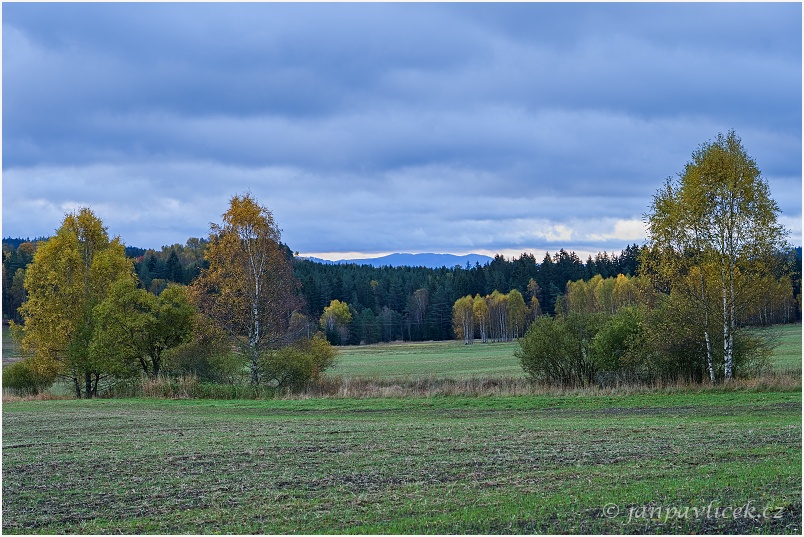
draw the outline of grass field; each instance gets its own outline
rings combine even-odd
[[[2,364],[7,365],[21,358],[20,357],[19,349],[11,337],[10,327],[2,323]]]
[[[611,397],[449,397],[363,400],[231,401],[114,400],[17,402],[3,404],[3,533],[479,533],[801,533],[801,391],[786,392],[718,392],[660,393]]]
[[[426,342],[379,344],[366,346],[352,346],[339,348],[339,357],[335,367],[330,370],[327,374],[348,377],[373,377],[387,379],[401,378],[436,377],[464,378],[469,377],[524,377],[523,371],[513,353],[518,345],[514,342],[466,345],[458,341],[441,341],[437,342]]]
[[[459,379],[474,377],[523,378],[524,374],[514,353],[517,346],[516,342],[466,345],[458,341],[398,343],[340,347],[338,361],[335,367],[328,371],[329,375],[347,378],[366,377],[389,379],[441,378],[445,377]],[[777,346],[774,352],[774,369],[778,371],[800,369],[802,365],[802,324],[777,326],[757,331],[773,341]],[[4,325],[2,334],[3,344],[3,365],[19,359],[19,352],[10,337],[8,327]]]
[[[802,324],[796,324],[794,325],[781,325],[759,330],[758,332],[769,338],[772,344],[776,345],[774,349],[773,366],[775,370],[780,371],[802,369]]]

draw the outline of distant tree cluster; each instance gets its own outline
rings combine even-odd
[[[495,291],[485,297],[468,295],[457,300],[453,306],[453,327],[457,338],[462,340],[467,344],[472,344],[477,337],[484,343],[490,341],[510,341],[519,337],[523,334],[528,322],[540,314],[540,309],[538,301],[534,296],[531,300],[531,306],[526,305],[521,293],[515,289],[506,294]]]
[[[485,265],[433,269],[421,267],[376,267],[352,264],[330,265],[302,259],[295,259],[295,273],[301,284],[301,292],[306,301],[307,315],[318,317],[336,301],[349,308],[350,318],[348,325],[327,332],[331,342],[338,344],[366,344],[399,340],[415,341],[452,339],[455,335],[453,319],[453,306],[459,298],[467,296],[490,297],[496,292],[507,297],[514,289],[527,303],[528,308],[532,308],[534,299],[540,312],[553,314],[556,302],[563,293],[567,282],[576,279],[587,279],[597,275],[635,274],[641,247],[632,244],[619,255],[601,253],[584,264],[576,254],[562,250],[553,255],[547,254],[539,264],[533,255],[527,254],[509,260],[499,255]],[[488,337],[495,340],[503,340],[511,337],[507,330],[499,330],[500,322],[489,328]]]
[[[185,245],[177,244],[162,247],[161,251],[145,250],[138,248],[126,248],[127,256],[134,258],[134,267],[141,286],[155,294],[159,294],[170,283],[178,283],[184,285],[189,285],[199,276],[202,270],[208,267],[208,262],[205,258],[205,253],[209,240],[200,238],[189,238]]]

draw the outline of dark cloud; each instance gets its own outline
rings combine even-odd
[[[801,221],[801,5],[786,4],[18,4],[3,4],[3,234],[45,235],[58,225],[65,210],[91,204],[128,243],[154,247],[206,234],[208,222],[219,217],[231,195],[249,189],[275,211],[291,247],[304,252],[503,251],[572,247],[582,251],[615,250],[639,239],[639,220],[663,178],[679,173],[697,145],[733,127],[765,174],[799,244]]]

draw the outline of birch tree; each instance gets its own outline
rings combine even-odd
[[[336,343],[347,344],[349,333],[349,326],[352,321],[352,316],[347,303],[334,299],[324,310],[320,318],[319,323],[320,327],[325,330],[328,336],[337,339]]]
[[[521,293],[516,289],[512,289],[507,296],[507,318],[509,326],[509,334],[510,338],[518,338],[524,333],[527,313],[528,309],[523,297]]]
[[[468,345],[473,343],[474,339],[475,324],[474,319],[474,300],[471,295],[460,298],[454,303],[453,310],[453,328],[458,339],[463,339],[464,343]]]
[[[734,376],[734,340],[738,316],[745,299],[738,291],[739,279],[759,280],[771,272],[778,252],[787,248],[785,239],[787,232],[778,221],[779,209],[754,160],[747,155],[738,136],[732,130],[726,135],[719,134],[714,141],[702,144],[694,153],[677,181],[669,179],[654,197],[647,219],[650,246],[645,265],[665,280],[671,288],[686,279],[689,294],[698,304],[704,315],[702,330],[705,339],[710,380],[716,381],[713,360],[714,335],[708,329],[710,317],[715,316],[720,326],[718,340],[722,343],[723,375],[728,383]],[[708,298],[713,290],[719,301],[715,305]],[[697,288],[689,285],[691,275],[695,280]]]
[[[258,204],[250,193],[232,197],[229,209],[222,216],[222,224],[212,224],[205,257],[209,264],[193,285],[200,308],[222,326],[240,347],[249,360],[252,384],[259,384],[260,354],[281,343],[292,313],[299,303],[296,294],[298,284],[293,275],[290,259],[280,244],[280,231],[270,210]]]
[[[485,299],[479,295],[476,295],[474,299],[473,310],[473,315],[475,322],[475,324],[478,328],[480,335],[481,342],[486,343],[488,339],[490,320],[489,309]]]

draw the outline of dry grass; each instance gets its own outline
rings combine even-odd
[[[75,398],[71,395],[55,395],[48,392],[45,392],[33,395],[29,394],[25,395],[20,395],[9,389],[3,389],[2,402],[4,403],[11,402],[34,401],[61,400],[66,400]]]
[[[769,373],[760,377],[735,380],[728,384],[715,385],[678,380],[641,383],[618,383],[608,386],[556,386],[536,383],[520,378],[484,378],[454,379],[433,377],[421,379],[399,380],[358,377],[353,378],[329,377],[311,385],[300,394],[282,394],[282,398],[311,398],[316,397],[357,398],[410,397],[462,396],[475,397],[479,396],[566,395],[622,395],[665,392],[736,391],[798,391],[802,387],[800,370],[776,373]]]
[[[557,386],[535,383],[522,378],[502,377],[445,378],[437,377],[402,379],[385,379],[373,377],[354,377],[326,376],[310,384],[300,392],[261,386],[203,383],[193,376],[174,378],[161,377],[157,379],[145,378],[116,386],[103,396],[107,398],[141,397],[163,399],[272,399],[299,400],[317,398],[357,399],[380,398],[420,398],[453,396],[472,397],[499,396],[600,396],[663,393],[742,391],[801,391],[801,370],[766,373],[759,377],[736,380],[728,384],[715,385],[685,381],[657,381],[645,383],[623,382],[605,386]],[[5,389],[2,398],[2,402],[39,401],[72,399],[74,395],[67,393],[58,395],[47,392],[36,395],[20,395],[11,390]]]

